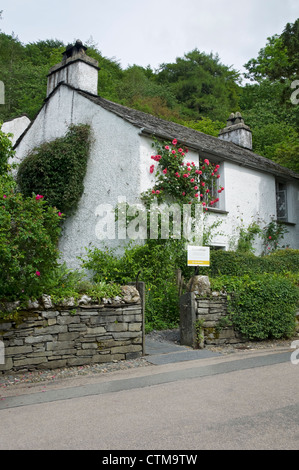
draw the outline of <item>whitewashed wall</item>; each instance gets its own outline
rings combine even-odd
[[[62,258],[70,268],[78,267],[79,263],[77,257],[85,254],[85,247],[97,246],[102,247],[108,244],[113,247],[118,246],[118,240],[103,241],[98,238],[96,230],[100,219],[99,205],[108,204],[114,207],[118,201],[119,196],[125,197],[128,202],[136,202],[140,193],[140,163],[139,159],[140,145],[140,137],[137,129],[116,116],[93,103],[67,87],[61,86],[46,104],[37,117],[33,125],[24,137],[17,150],[17,158],[20,162],[31,149],[45,142],[64,136],[70,123],[76,124],[85,123],[90,125],[93,138],[86,176],[84,183],[85,187],[77,212],[66,220],[59,247],[62,252]]]
[[[85,248],[95,246],[101,248],[107,246],[118,249],[128,241],[117,239],[117,232],[114,239],[102,239],[99,235],[103,229],[102,218],[105,214],[103,210],[103,205],[114,209],[120,200],[125,200],[130,204],[138,202],[139,195],[154,184],[154,176],[149,173],[149,166],[154,163],[150,157],[154,152],[151,139],[141,135],[138,128],[102,108],[66,86],[60,86],[46,103],[20,143],[17,149],[17,160],[21,161],[32,149],[42,143],[65,135],[70,124],[86,123],[91,126],[93,140],[84,184],[85,188],[76,214],[66,220],[59,247],[62,252],[62,258],[70,268],[76,268],[81,264],[77,258],[85,255]],[[220,196],[220,208],[228,213],[208,213],[205,223],[210,224],[221,218],[222,222],[211,239],[211,243],[229,249],[234,248],[241,225],[246,228],[254,221],[266,224],[276,215],[275,181],[274,176],[245,168],[225,161],[220,168],[220,185],[226,187]],[[290,210],[294,221],[299,220],[298,205],[298,187],[293,185],[290,191],[292,202]],[[289,241],[293,247],[298,247],[298,224],[290,229]],[[198,152],[190,152],[186,159],[198,163]],[[257,250],[261,250],[261,243],[258,243]],[[109,238],[114,234],[108,233]]]
[[[6,122],[2,124],[1,130],[5,133],[9,134],[8,133],[12,134],[11,142],[14,145],[18,139],[26,129],[29,126],[30,122],[29,118],[26,116],[22,116],[17,118],[16,118]]]
[[[257,222],[262,228],[269,224],[273,219],[276,220],[276,193],[275,176],[267,173],[245,168],[229,162],[222,163],[222,170],[221,183],[225,189],[221,196],[221,201],[220,208],[225,210],[228,214],[221,214],[213,213],[208,216],[211,224],[217,219],[221,217],[222,223],[215,231],[220,232],[212,238],[212,244],[222,246],[227,250],[236,248],[241,227],[245,229],[254,222]],[[288,185],[288,196],[289,218],[288,222],[295,223],[297,219],[297,225],[286,225],[288,232],[281,244],[289,245],[293,248],[299,248],[299,234],[298,230],[299,210],[298,200],[299,196],[299,185],[291,182]],[[254,245],[256,255],[263,251],[263,242],[261,238],[256,235]]]

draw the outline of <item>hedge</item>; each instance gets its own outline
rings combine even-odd
[[[248,274],[279,273],[299,273],[299,250],[289,249],[285,249],[263,256],[256,256],[250,253],[244,253],[229,251],[215,250],[211,250],[210,255],[210,268],[199,268],[199,274],[206,275],[212,278],[218,276],[224,275],[235,276],[242,276]]]
[[[296,324],[295,315],[296,310],[299,304],[299,288],[289,279],[280,275],[279,274],[268,274],[248,275],[239,277],[235,276],[221,276],[211,281],[214,289],[221,290],[225,290],[228,294],[230,316],[233,326],[250,340],[259,340],[271,338],[277,338],[290,337],[294,333]]]

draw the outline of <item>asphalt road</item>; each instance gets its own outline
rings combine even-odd
[[[78,377],[53,383],[34,384],[8,388],[0,401],[0,450],[100,450],[104,451],[123,450],[153,450],[162,452],[166,450],[181,451],[258,449],[265,450],[297,450],[299,446],[299,365],[291,364],[290,357],[292,350],[239,352],[228,356],[217,356],[150,366],[109,373],[105,376]]]

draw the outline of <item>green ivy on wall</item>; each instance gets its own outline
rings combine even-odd
[[[90,126],[83,124],[70,126],[65,136],[43,144],[30,152],[20,165],[17,176],[17,182],[21,191],[24,195],[29,197],[33,194],[38,195],[42,195],[49,204],[68,216],[75,212],[84,189],[84,177],[85,177],[90,146]]]

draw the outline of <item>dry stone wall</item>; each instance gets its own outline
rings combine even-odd
[[[107,299],[105,303],[101,305],[88,304],[86,298],[84,303],[74,308],[66,306],[55,306],[48,297],[47,308],[37,308],[33,305],[29,311],[19,311],[13,320],[0,320],[0,340],[4,346],[4,353],[5,363],[0,364],[0,371],[27,369],[53,369],[68,366],[74,366],[131,359],[142,356],[144,352],[144,310],[142,298],[135,289],[134,296],[127,297],[127,301],[118,299],[113,300]]]
[[[195,348],[207,345],[219,345],[227,343],[231,344],[245,341],[241,334],[233,328],[230,321],[227,308],[227,295],[219,292],[212,292],[210,286],[209,278],[206,276],[194,276],[187,285],[190,291],[183,295],[180,300],[180,331],[181,343]]]
[[[215,291],[212,296],[205,298],[195,297],[196,307],[196,321],[199,320],[202,327],[204,345],[218,345],[228,343],[232,344],[244,341],[242,337],[230,324],[227,309],[227,297]]]

